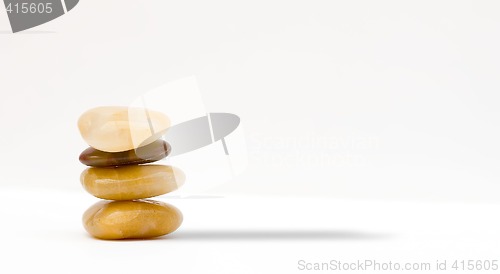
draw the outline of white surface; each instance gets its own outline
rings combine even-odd
[[[187,199],[175,199],[157,198],[177,206],[184,213],[184,222],[180,229],[167,237],[143,241],[103,241],[89,238],[81,225],[81,214],[97,200],[82,192],[61,192],[38,189],[11,189],[2,188],[0,194],[2,223],[0,233],[4,237],[0,246],[2,260],[0,273],[143,273],[286,273],[307,272],[297,270],[299,259],[310,262],[372,260],[383,262],[431,262],[434,268],[435,260],[498,260],[500,253],[500,224],[498,220],[499,205],[450,203],[370,202],[324,199],[284,198],[233,198],[202,197]],[[384,273],[367,271],[358,273]]]

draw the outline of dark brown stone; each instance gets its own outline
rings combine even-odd
[[[110,167],[126,165],[140,164],[151,163],[163,159],[170,153],[171,149],[170,145],[166,142],[160,139],[148,145],[127,151],[117,152],[106,152],[90,147],[82,152],[79,158],[80,162],[88,166],[99,167]]]

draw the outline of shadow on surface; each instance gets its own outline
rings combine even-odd
[[[287,230],[283,231],[277,230],[239,230],[231,231],[179,231],[162,238],[165,239],[179,241],[219,241],[244,240],[249,241],[272,240],[292,241],[297,240],[317,241],[326,240],[377,240],[390,238],[393,235],[383,234],[376,234],[353,231],[314,230]]]
[[[228,230],[224,231],[179,231],[165,236],[152,238],[147,238],[108,240],[98,239],[86,234],[86,238],[102,241],[119,242],[169,241],[195,241],[199,242],[208,241],[356,241],[385,240],[393,238],[395,235],[379,233],[366,233],[354,231],[313,230],[298,230],[294,231],[286,230],[282,231],[278,230],[237,230],[233,231]]]
[[[171,195],[173,196],[164,196],[165,200],[172,199],[216,199],[225,198],[224,196],[208,195],[199,195],[181,196],[175,196]]]

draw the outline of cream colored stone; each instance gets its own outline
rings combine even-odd
[[[161,137],[166,131],[170,125],[170,121],[167,116],[160,112],[142,108],[133,108],[114,106],[108,106],[104,107],[99,107],[91,109],[82,114],[78,121],[78,126],[83,139],[92,147],[99,150],[109,152],[116,152],[130,150],[151,143]]]
[[[82,221],[84,226],[88,233],[97,238],[111,240],[141,238],[149,238],[156,237],[168,234],[176,230],[181,224],[183,219],[182,214],[176,207],[165,203],[151,200],[138,200],[136,201],[102,201],[97,203],[92,206],[83,214]]]
[[[178,189],[185,182],[185,176],[183,172],[177,168],[171,166],[157,165],[132,165],[113,168],[101,168],[93,167],[85,169],[82,173],[80,178],[82,185],[87,192],[99,198],[111,200],[132,200],[152,197],[164,194]]]

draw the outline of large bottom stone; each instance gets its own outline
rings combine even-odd
[[[182,214],[176,207],[165,203],[151,200],[137,200],[135,201],[102,201],[95,204],[88,209],[84,214],[82,220],[84,226],[88,233],[97,238],[109,240],[126,239],[136,239],[157,237],[168,234],[176,230],[181,224],[183,219]]]

